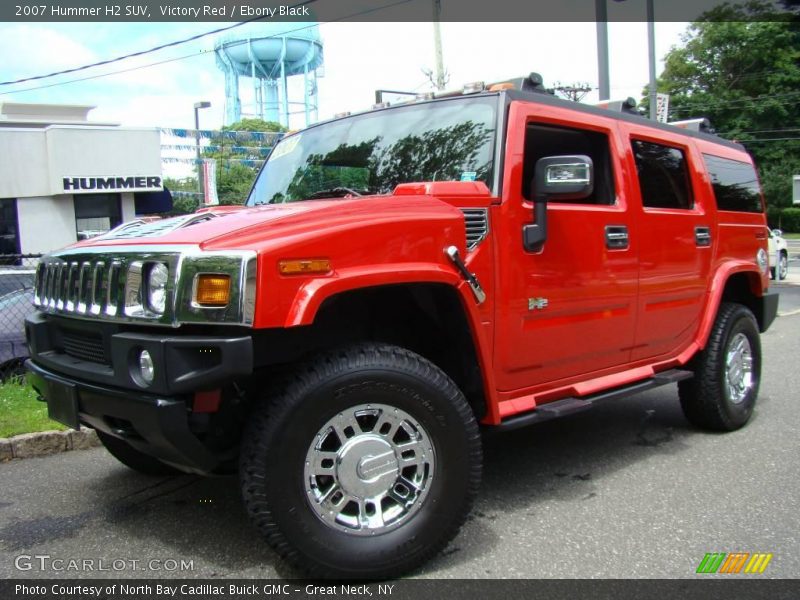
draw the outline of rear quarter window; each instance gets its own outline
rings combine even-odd
[[[749,163],[723,158],[707,154],[703,154],[705,165],[710,178],[718,210],[759,213],[763,211],[761,192],[754,166]]]

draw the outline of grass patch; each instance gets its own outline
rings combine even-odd
[[[785,239],[789,239],[796,240],[800,239],[800,233],[783,233],[782,235]]]
[[[49,419],[47,415],[47,405],[37,400],[35,391],[22,380],[0,384],[0,439],[24,433],[67,429],[67,427]]]

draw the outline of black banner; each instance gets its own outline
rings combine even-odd
[[[0,598],[7,600],[197,600],[272,598],[290,600],[325,599],[367,599],[374,598],[397,600],[450,599],[467,600],[476,599],[575,600],[587,598],[594,600],[656,599],[663,600],[731,600],[736,598],[782,600],[795,600],[800,592],[799,580],[771,580],[716,577],[712,579],[673,580],[409,580],[383,582],[315,582],[276,580],[165,580],[0,580]]]
[[[131,0],[122,3],[118,0],[12,0],[0,3],[0,20],[16,22],[116,22],[225,21],[331,22],[343,20],[357,22],[424,22],[433,20],[435,2],[430,0],[247,0]],[[602,11],[603,2],[592,0],[438,0],[439,20],[449,22],[592,22],[599,20],[598,9]],[[680,22],[696,20],[701,14],[714,9],[713,20],[741,20],[739,9],[749,4],[749,0],[652,0],[654,4],[654,20],[658,22]],[[613,22],[642,22],[647,20],[645,0],[605,0],[606,20]],[[800,7],[795,0],[761,0],[766,9],[759,12],[758,20],[781,20],[797,14]]]

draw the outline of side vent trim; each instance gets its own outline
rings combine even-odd
[[[467,251],[472,251],[487,237],[489,228],[488,217],[488,209],[484,208],[461,208],[462,212],[464,213],[466,230],[466,245]]]

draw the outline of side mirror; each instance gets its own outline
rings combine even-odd
[[[593,161],[590,157],[583,155],[565,155],[540,158],[537,162],[531,188],[534,193],[534,223],[523,227],[523,244],[527,251],[539,251],[547,237],[547,202],[550,197],[566,200],[578,200],[588,197],[593,193],[594,183]]]

